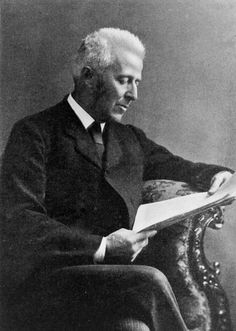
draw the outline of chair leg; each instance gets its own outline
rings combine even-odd
[[[204,237],[207,227],[210,227],[214,229],[221,229],[223,222],[223,215],[220,208],[215,208],[195,218],[192,224],[192,228],[189,243],[189,249],[190,259],[192,262],[192,269],[197,282],[206,295],[209,303],[211,314],[211,324],[212,322],[211,331],[231,331],[232,327],[228,300],[218,278],[220,271],[220,266],[218,262],[210,263],[207,259],[204,252]]]

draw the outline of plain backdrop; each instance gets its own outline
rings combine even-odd
[[[2,31],[1,86],[2,90],[1,111],[1,139],[0,152],[2,153],[13,123],[24,116],[37,112],[60,101],[73,87],[70,71],[70,60],[85,35],[101,27],[113,26],[127,29],[136,34],[142,39],[147,49],[143,78],[139,91],[139,99],[131,108],[125,118],[125,122],[129,122],[144,129],[150,138],[168,148],[173,152],[191,160],[220,164],[236,169],[236,112],[236,0],[81,0],[4,0],[1,7]],[[236,203],[227,209],[225,225],[221,231],[208,230],[205,245],[208,259],[220,261],[222,271],[221,280],[231,304],[231,314],[236,326],[236,256]]]

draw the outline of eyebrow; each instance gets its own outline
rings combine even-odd
[[[132,75],[120,74],[118,75],[117,76],[117,77],[122,78],[129,78],[133,79],[134,77]],[[135,81],[141,82],[142,78],[136,78]]]

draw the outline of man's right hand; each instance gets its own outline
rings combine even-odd
[[[137,233],[133,231],[122,228],[112,233],[106,237],[106,258],[115,258],[119,258],[119,261],[126,263],[134,260],[134,259],[143,248],[148,245],[148,238],[152,237],[158,232],[154,230],[145,232]]]

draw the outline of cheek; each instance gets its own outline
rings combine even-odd
[[[117,89],[113,88],[112,88],[108,91],[107,96],[107,101],[111,104],[115,104],[117,101],[118,100],[120,99],[121,95]]]
[[[122,86],[118,84],[117,84],[115,85],[114,86],[114,95],[118,96],[116,97],[121,97],[125,94],[125,90],[124,86]]]
[[[100,94],[100,100],[103,104],[103,106],[107,105],[106,109],[107,108],[112,109],[117,101],[123,97],[124,93],[124,92],[120,85],[117,84],[113,82],[111,83],[109,82],[108,84],[104,84],[103,89],[103,93]]]
[[[115,98],[119,97],[123,95],[123,90],[122,86],[118,83],[119,82],[113,81],[111,85],[110,83],[107,90],[111,97]]]

